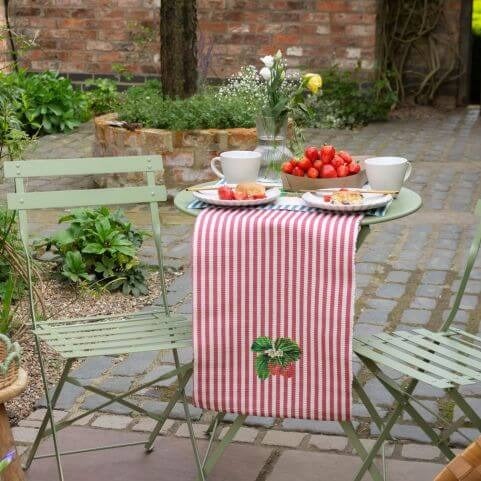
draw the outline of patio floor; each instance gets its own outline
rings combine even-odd
[[[375,227],[357,256],[356,332],[369,333],[401,327],[437,327],[448,311],[453,293],[457,287],[457,273],[463,263],[472,233],[474,217],[472,211],[476,200],[481,197],[481,122],[478,108],[466,108],[425,120],[394,120],[388,123],[373,124],[361,130],[351,131],[318,130],[309,132],[308,137],[314,143],[330,142],[355,154],[402,154],[414,162],[414,172],[408,186],[423,195],[424,207],[418,213],[389,225]],[[212,478],[249,481],[288,480],[350,479],[358,462],[337,424],[286,419],[251,418],[214,472]],[[132,480],[194,479],[188,441],[185,437],[186,427],[179,409],[159,438],[156,451],[146,458],[140,446],[119,451],[68,457],[65,462],[68,480],[94,481],[106,478]],[[442,460],[437,450],[425,444],[427,438],[406,418],[392,432],[400,441],[387,449],[390,479],[429,480],[440,469]],[[161,208],[168,267],[185,271],[170,288],[169,297],[177,312],[191,314],[189,255],[192,219],[179,213],[171,205]],[[77,370],[79,377],[104,385],[114,392],[124,389],[137,380],[161,371],[171,360],[160,352],[120,358],[90,359]],[[87,419],[85,426],[76,426],[65,432],[66,443],[94,442],[101,439],[137,437],[151,426],[148,420],[131,416],[130,410],[121,406],[110,406],[108,412]],[[69,158],[89,156],[93,140],[92,124],[86,124],[72,134],[43,137],[30,158],[64,157]],[[456,321],[457,325],[477,334],[481,317],[481,261],[478,260]],[[80,388],[67,388],[58,405],[60,417],[101,403],[95,395],[88,395]],[[27,447],[35,434],[41,412],[37,411],[13,430],[19,446]],[[393,401],[379,384],[362,370],[360,375],[371,398],[386,412]],[[449,405],[440,392],[420,385],[417,392],[431,409],[449,412]],[[38,461],[32,467],[28,478],[33,481],[52,481],[55,473],[51,461]],[[368,438],[376,433],[363,406],[356,402],[354,411],[359,432]],[[158,389],[149,389],[135,398],[144,407],[155,410],[162,407]],[[55,230],[58,212],[34,217],[38,235]],[[91,185],[92,178],[64,178],[54,188],[78,188]],[[481,410],[481,384],[466,390],[473,408]],[[211,415],[193,408],[200,436]],[[145,211],[129,211],[138,226],[147,225]],[[142,253],[147,262],[152,254],[152,247],[148,244]],[[0,200],[12,185],[0,185]],[[464,432],[472,439],[477,433],[467,425]],[[453,434],[452,443],[462,446],[462,440]],[[188,360],[192,353],[185,349],[181,356]],[[40,178],[39,188],[48,186],[48,182]],[[425,417],[434,421],[427,411]]]

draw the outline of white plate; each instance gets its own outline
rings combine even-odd
[[[225,200],[219,199],[217,189],[208,190],[193,192],[194,197],[206,203],[219,206],[239,207],[242,206],[256,206],[271,203],[280,197],[281,193],[278,188],[268,188],[266,191],[266,197],[261,199],[243,200]]]
[[[392,196],[390,195],[363,193],[363,200],[362,204],[352,205],[332,204],[323,200],[323,195],[331,193],[327,191],[323,191],[316,194],[309,192],[304,194],[302,198],[309,206],[331,211],[346,212],[354,212],[370,210],[385,206],[387,204],[392,200]],[[332,192],[333,192],[338,189],[333,189]],[[358,189],[349,189],[353,191]]]

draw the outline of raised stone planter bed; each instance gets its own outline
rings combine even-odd
[[[117,114],[107,114],[95,118],[95,133],[94,156],[118,156],[152,154],[162,154],[164,161],[164,182],[168,188],[180,188],[197,183],[212,180],[214,176],[210,168],[210,162],[213,157],[226,150],[252,150],[256,145],[256,128],[212,129],[184,131],[172,131],[159,129],[143,128],[132,130],[112,125],[117,119]],[[108,175],[98,176],[96,182],[102,187],[110,187],[143,183],[142,174],[136,174]]]

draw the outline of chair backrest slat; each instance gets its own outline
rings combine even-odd
[[[74,190],[66,191],[56,191],[36,192],[14,193],[7,194],[7,204],[9,209],[14,210],[28,210],[58,208],[65,208],[108,205],[116,205],[165,201],[168,197],[164,186],[155,185],[155,186],[124,187],[120,188]]]
[[[146,155],[144,156],[108,157],[90,158],[64,159],[46,159],[23,161],[10,161],[4,163],[4,174],[5,178],[51,177],[56,176],[83,175],[89,175],[115,173],[145,172],[154,171],[162,171],[163,167],[161,155]]]

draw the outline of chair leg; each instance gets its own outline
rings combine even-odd
[[[210,473],[228,445],[232,442],[237,432],[243,424],[248,415],[239,415],[234,421],[230,427],[225,435],[210,456],[205,459],[203,463],[203,472],[206,476]]]
[[[29,454],[24,466],[24,470],[28,470],[34,458],[41,440],[44,436],[48,421],[51,419],[54,424],[53,413],[48,409],[43,419],[40,427],[36,437],[30,449]],[[58,383],[50,400],[51,408],[53,410],[60,395],[62,389],[64,385],[69,372],[73,363],[73,359],[68,359],[65,365]]]
[[[481,430],[481,419],[477,413],[471,407],[466,401],[463,396],[459,393],[457,389],[454,388],[446,390],[448,394],[451,398],[459,407],[472,423],[480,432]]]
[[[149,438],[145,444],[145,450],[148,454],[153,451],[153,444],[161,429],[173,408],[181,396],[181,392],[185,387],[192,374],[192,369],[191,371],[186,372],[179,382],[178,388],[175,394],[170,398],[168,403],[162,414],[156,424],[149,437]]]
[[[216,415],[209,425],[206,431],[206,433],[209,437],[213,431],[215,431],[216,426],[220,424],[223,420],[225,416],[225,413],[221,412]]]
[[[353,448],[355,449],[361,459],[361,460],[365,461],[368,457],[368,453],[362,444],[351,422],[347,421],[341,421],[340,424]],[[384,477],[379,471],[377,467],[374,463],[374,458],[367,469],[368,469],[372,477],[373,481],[385,481]]]
[[[412,391],[408,393],[407,391],[402,392],[401,388],[393,383],[394,382],[382,373],[377,376],[379,380],[392,396],[400,396],[405,398],[404,406],[404,410],[412,417],[415,422],[425,433],[432,441],[433,445],[437,446],[447,459],[451,459],[455,456],[451,449],[449,448],[448,443],[444,438],[434,431],[434,430],[417,411],[412,405],[409,399]]]
[[[58,477],[60,481],[64,481],[64,477],[63,472],[58,444],[56,428],[53,413],[53,407],[49,392],[48,391],[48,385],[41,351],[40,342],[37,336],[34,334],[36,348],[40,367],[42,380],[47,406],[47,412],[46,416],[48,416],[50,420],[52,438],[54,449],[57,468]],[[63,383],[65,382],[66,373],[62,373]],[[70,365],[68,364],[64,367],[70,369]],[[57,395],[57,399],[60,392],[61,388]],[[38,443],[35,449],[37,449]],[[31,299],[32,295],[30,295]]]
[[[205,476],[197,444],[193,427],[192,420],[187,400],[185,393],[184,384],[182,384],[183,379],[179,373],[178,378],[180,395],[183,406],[190,437],[194,455],[196,466],[198,472],[198,476],[201,481],[205,481]],[[175,365],[177,370],[179,371],[181,366],[179,359],[178,353],[177,349],[172,349],[173,353]]]
[[[356,376],[353,376],[353,388],[359,397],[361,401],[365,406],[372,419],[380,431],[381,431],[384,425],[383,421],[378,412],[376,408],[366,393]]]

